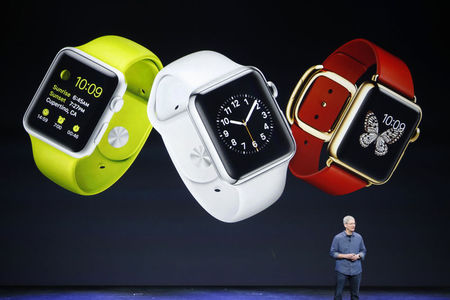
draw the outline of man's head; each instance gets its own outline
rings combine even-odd
[[[356,225],[355,218],[349,215],[343,218],[343,222],[344,226],[348,232],[354,232]]]

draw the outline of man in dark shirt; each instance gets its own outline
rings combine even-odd
[[[341,300],[344,287],[347,279],[349,280],[351,292],[351,299],[354,300],[359,299],[359,292],[362,269],[361,262],[365,257],[366,253],[366,249],[361,235],[355,232],[356,225],[355,220],[352,216],[346,216],[343,220],[345,230],[334,237],[330,250],[330,256],[337,260],[335,269],[336,273],[336,287],[334,299]]]

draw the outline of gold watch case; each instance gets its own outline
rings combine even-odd
[[[395,171],[408,145],[418,139],[420,132],[419,126],[422,116],[422,112],[420,108],[416,103],[416,97],[411,100],[397,93],[383,85],[377,82],[378,75],[374,75],[371,81],[365,82],[358,87],[343,77],[331,71],[323,70],[323,65],[317,65],[308,69],[300,79],[291,95],[286,110],[286,117],[291,125],[295,124],[309,134],[328,143],[327,149],[329,157],[326,164],[329,168],[333,162],[341,167],[353,173],[367,181],[368,185],[374,184],[379,185],[386,183]],[[414,133],[404,148],[387,179],[383,181],[379,181],[343,162],[339,158],[337,153],[343,139],[352,122],[357,115],[358,110],[363,103],[370,90],[377,87],[385,93],[407,105],[415,108],[421,114]],[[302,103],[309,89],[316,79],[322,76],[329,78],[342,86],[348,90],[349,96],[330,130],[326,132],[320,131],[307,124],[300,119],[298,115]]]

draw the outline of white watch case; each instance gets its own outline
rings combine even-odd
[[[228,174],[220,156],[217,151],[198,112],[195,103],[197,95],[207,93],[252,72],[256,72],[260,74],[264,80],[279,113],[283,116],[283,114],[275,98],[279,94],[274,84],[266,79],[260,70],[254,67],[243,66],[238,68],[234,71],[216,79],[198,88],[191,93],[188,104],[188,112],[191,119],[203,144],[207,151],[220,177],[230,184],[240,184],[253,178],[291,159],[295,153],[295,142],[291,134],[291,137],[294,147],[293,151],[249,173],[238,179],[234,179]],[[290,133],[289,125],[286,119],[283,117],[284,124]]]

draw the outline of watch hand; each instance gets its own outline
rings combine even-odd
[[[247,123],[243,123],[252,141],[252,144],[255,142],[246,124]],[[259,150],[256,146],[256,150],[258,153]]]
[[[247,123],[249,120],[257,104],[257,100],[256,99],[253,103],[251,108],[244,122],[245,123]]]
[[[246,125],[244,123],[232,120],[230,120],[231,125],[232,124],[239,125]]]

